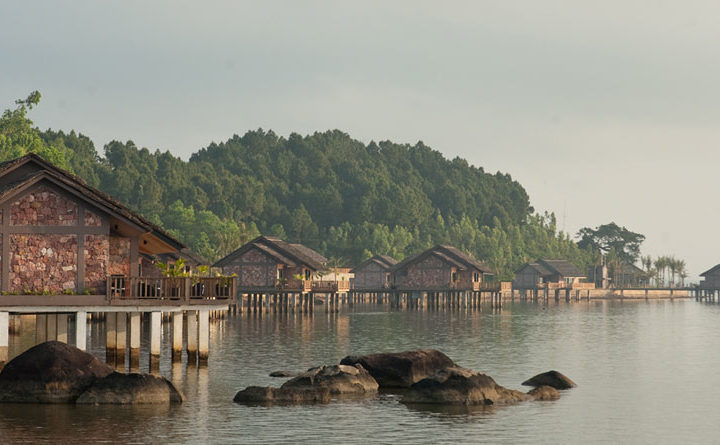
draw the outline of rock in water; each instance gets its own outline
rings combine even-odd
[[[29,349],[6,364],[0,373],[0,402],[33,403],[71,403],[97,379],[105,377],[113,373],[113,369],[90,354],[67,344],[55,341],[49,341],[35,346]]]
[[[280,370],[282,371],[275,371],[270,373],[269,375],[270,377],[283,378],[289,378],[297,376],[297,373],[295,373],[288,371],[284,371]]]
[[[486,405],[509,404],[532,399],[530,395],[518,391],[505,388],[497,384],[491,377],[486,374],[459,367],[449,367],[412,385],[409,391],[403,395],[402,400],[405,403],[448,405]]]
[[[280,388],[251,386],[238,392],[232,400],[237,403],[258,404],[278,403],[283,404],[312,403],[328,403],[331,399],[330,389],[326,388],[302,388],[304,389],[288,388],[282,389]]]
[[[329,389],[331,394],[338,395],[363,394],[376,392],[379,386],[375,379],[360,365],[353,366],[345,365],[333,365],[331,366],[322,366],[310,369],[304,373],[284,383],[281,387],[281,389],[293,388],[298,389],[320,387],[325,387]]]
[[[413,384],[440,371],[445,368],[454,366],[453,361],[440,351],[429,349],[400,352],[396,353],[384,353],[359,356],[349,356],[342,359],[341,365],[352,365],[361,364],[375,379],[381,388],[398,388],[409,387]]]
[[[543,401],[550,401],[559,399],[560,395],[557,389],[549,386],[540,386],[531,390],[527,394],[531,396],[534,400]]]
[[[98,379],[77,398],[76,404],[159,404],[182,403],[185,399],[181,392],[177,390],[173,384],[163,377],[146,374],[124,374],[115,372],[105,377]]]
[[[539,374],[523,382],[522,385],[527,386],[539,387],[542,386],[549,386],[559,390],[563,390],[573,388],[577,386],[570,378],[557,371],[552,370],[547,372]]]
[[[240,391],[234,397],[234,402],[243,403],[328,403],[332,396],[362,396],[374,394],[378,388],[378,384],[366,370],[361,366],[332,365],[313,368],[298,376],[286,382],[280,388],[251,386]]]

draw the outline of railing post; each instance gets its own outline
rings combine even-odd
[[[189,277],[184,277],[184,289],[185,293],[184,298],[185,300],[189,300],[191,296],[191,278]]]

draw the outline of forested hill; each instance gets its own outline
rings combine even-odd
[[[278,236],[314,247],[337,263],[351,265],[380,252],[400,259],[437,243],[451,243],[487,262],[500,275],[506,277],[523,262],[540,257],[567,257],[583,265],[589,255],[563,234],[557,233],[553,216],[535,216],[525,189],[507,174],[490,174],[460,158],[450,159],[420,142],[414,145],[386,142],[364,144],[337,130],[305,136],[293,134],[284,139],[271,131],[256,130],[198,150],[187,162],[170,154],[137,147],[132,141],[107,143],[101,156],[90,139],[75,132],[37,131],[26,117],[25,103],[21,102],[18,109],[6,111],[0,123],[0,147],[3,159],[34,151],[71,170],[102,191],[112,195],[169,230],[196,251],[214,261],[260,233]]]

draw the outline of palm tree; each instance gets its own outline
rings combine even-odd
[[[663,287],[665,280],[665,273],[666,261],[665,257],[660,256],[654,261],[654,265],[657,272],[657,277],[656,282],[657,287]],[[657,280],[660,280],[659,283]]]
[[[670,278],[670,284],[669,282],[670,287],[674,287],[676,271],[677,261],[674,257],[670,257],[669,256],[667,265],[669,268],[671,273]]]
[[[686,268],[686,262],[683,260],[677,260],[676,266],[676,270],[678,275],[681,280],[681,287],[685,287],[685,279],[688,276]]]

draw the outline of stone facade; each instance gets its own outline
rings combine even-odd
[[[96,293],[103,293],[106,285],[107,268],[109,257],[109,237],[106,235],[86,235],[84,247],[85,267],[85,280],[84,282],[86,290]]]
[[[238,277],[238,283],[240,287],[275,287],[277,276],[278,262],[262,252],[256,249],[251,249],[243,254],[227,265],[223,267],[223,272],[227,274],[236,274]]]
[[[130,239],[116,236],[109,236],[109,252],[108,275],[121,275],[130,276]]]
[[[40,225],[51,226],[59,225],[64,226],[78,225],[78,207],[76,203],[53,191],[48,188],[43,186],[36,189],[25,195],[20,199],[12,204],[11,209],[11,225],[31,225],[36,226]]]
[[[73,235],[65,235],[12,234],[10,238],[10,259],[9,292],[61,292],[67,289],[74,290],[76,286],[77,270],[77,237]]]
[[[451,266],[434,256],[430,256],[418,262],[414,263],[408,265],[397,273],[395,283],[398,288],[417,289],[447,289],[451,281],[451,275],[454,270]]]
[[[360,269],[356,269],[354,273],[354,288],[360,290],[364,289],[371,290],[376,290],[384,288],[388,282],[388,278],[389,272],[384,268],[375,262],[371,262]]]
[[[84,225],[87,226],[99,227],[102,226],[102,221],[101,217],[90,211],[86,210],[84,216]]]

